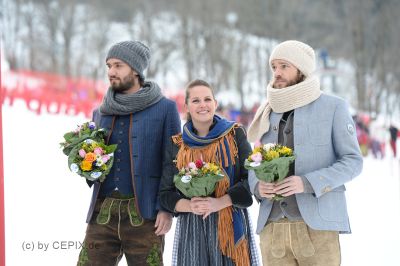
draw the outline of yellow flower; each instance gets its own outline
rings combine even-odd
[[[279,151],[280,154],[287,156],[291,156],[292,154],[292,150],[289,148],[285,146],[283,146]]]
[[[209,168],[211,172],[215,174],[216,173],[218,172],[219,168],[218,166],[212,163],[211,163]]]
[[[84,160],[81,162],[81,169],[84,171],[88,171],[92,170],[92,162],[91,162]]]
[[[270,150],[267,154],[267,161],[268,161],[272,160],[276,158],[279,158],[279,152],[278,152],[274,150]]]
[[[206,173],[217,174],[219,172],[219,168],[216,164],[212,163],[208,163],[204,165],[202,169],[203,173],[208,174]]]

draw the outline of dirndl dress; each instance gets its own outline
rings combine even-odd
[[[218,212],[216,212],[211,214],[204,220],[201,215],[196,215],[192,213],[180,213],[177,219],[172,256],[172,266],[236,266],[232,259],[222,254],[219,247],[218,238]],[[247,209],[241,209],[233,207],[235,210],[240,212],[244,219],[245,225],[245,236],[248,240],[250,260],[250,266],[256,266],[261,265],[259,261],[258,250],[254,239],[254,235],[248,214]]]

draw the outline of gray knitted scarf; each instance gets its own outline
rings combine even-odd
[[[161,100],[163,96],[159,87],[156,83],[152,82],[145,82],[144,86],[140,90],[135,93],[131,94],[127,94],[117,93],[110,88],[108,90],[106,94],[103,99],[100,109],[101,114],[106,115],[126,115],[138,112],[145,109]]]

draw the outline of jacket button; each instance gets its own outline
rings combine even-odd
[[[281,202],[281,206],[283,207],[287,207],[288,203],[287,205],[287,202]]]
[[[277,126],[275,124],[273,127],[274,132],[275,131],[277,130]]]

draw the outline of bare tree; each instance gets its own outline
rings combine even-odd
[[[11,69],[18,69],[19,63],[21,59],[19,55],[19,48],[21,25],[22,16],[21,13],[22,0],[16,0],[14,1],[3,1],[2,6],[3,8],[1,12],[1,24],[2,40],[4,44],[4,50],[5,56],[8,62]]]

